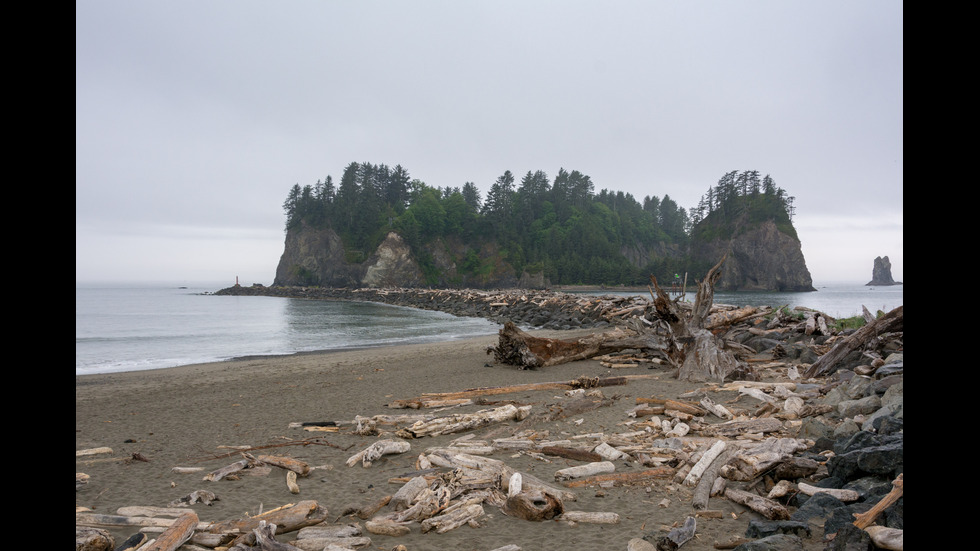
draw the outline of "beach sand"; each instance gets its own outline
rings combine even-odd
[[[108,446],[113,452],[76,458],[76,471],[90,476],[89,482],[76,492],[76,506],[111,515],[123,506],[163,506],[198,489],[216,493],[218,501],[190,506],[204,522],[239,518],[304,500],[315,500],[329,511],[329,521],[344,524],[363,520],[341,514],[349,505],[369,503],[396,492],[400,486],[388,480],[414,471],[416,458],[427,448],[441,446],[467,433],[411,439],[409,453],[385,456],[368,468],[346,465],[347,459],[380,437],[355,435],[346,426],[337,432],[307,432],[289,423],[321,421],[352,421],[356,416],[419,413],[424,410],[389,409],[387,403],[428,393],[537,382],[567,381],[582,376],[653,375],[658,378],[632,380],[627,385],[602,388],[605,397],[617,397],[613,405],[532,427],[554,440],[594,432],[616,433],[632,431],[626,412],[635,406],[637,397],[675,398],[702,385],[677,381],[667,368],[606,369],[593,359],[529,371],[495,363],[485,349],[496,342],[496,335],[457,341],[237,360],[148,371],[76,376],[76,451]],[[640,486],[575,488],[576,501],[564,503],[567,510],[619,513],[620,523],[612,525],[523,520],[504,515],[498,508],[486,505],[481,527],[464,526],[442,534],[422,533],[417,523],[408,536],[371,535],[371,549],[389,550],[402,543],[410,551],[443,549],[487,551],[513,543],[526,550],[591,549],[625,550],[629,539],[661,535],[694,514],[691,489],[667,478]],[[203,481],[203,475],[241,459],[238,451],[227,446],[261,447],[252,454],[287,455],[316,467],[309,476],[299,478],[300,494],[289,493],[283,469],[274,468],[267,476],[243,476],[238,480]],[[698,518],[696,538],[682,546],[687,551],[714,549],[713,544],[744,535],[750,520],[763,517],[723,498],[711,498],[708,508],[724,512],[722,519]],[[549,463],[525,454],[500,450],[491,456],[556,486],[554,471],[581,463],[552,456]],[[561,391],[534,391],[486,397],[532,406],[531,414],[568,400]],[[508,437],[520,423],[515,421],[471,431],[475,439]],[[823,549],[821,529],[814,529],[813,537],[804,541],[808,549]],[[572,338],[588,333],[535,331],[533,335]],[[733,393],[716,393],[712,397],[721,404],[739,398]],[[203,467],[203,473],[175,474],[175,467]],[[138,529],[111,530],[118,543]],[[751,398],[744,396],[730,406],[752,408]],[[618,461],[617,472],[645,469]],[[490,406],[454,408],[447,413],[470,412]],[[315,439],[316,444],[294,445],[290,441]],[[292,541],[294,533],[277,536],[278,541]],[[149,461],[132,460],[137,453]]]

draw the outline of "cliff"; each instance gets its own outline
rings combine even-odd
[[[715,287],[719,291],[759,291],[804,292],[815,291],[810,274],[803,256],[800,241],[795,236],[781,230],[773,220],[767,220],[733,232],[731,236],[716,235],[709,237],[712,232],[701,231],[693,233],[691,245],[691,259],[698,265],[711,265],[727,254],[727,259],[722,268],[722,275]]]
[[[472,249],[453,239],[437,239],[418,255],[396,232],[389,232],[379,246],[366,260],[358,262],[345,249],[342,239],[333,229],[315,227],[302,223],[287,231],[284,250],[276,271],[274,286],[309,286],[367,288],[396,287],[429,287],[509,288],[514,287],[545,288],[551,285],[541,273],[517,275],[514,269],[503,260],[499,250],[494,245],[486,245],[479,249]],[[460,269],[464,262],[468,270]]]

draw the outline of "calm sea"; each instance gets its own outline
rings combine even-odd
[[[480,318],[463,318],[442,313],[373,303],[321,301],[268,297],[214,296],[210,294],[228,284],[188,284],[184,286],[160,284],[80,284],[76,286],[76,375],[162,368],[255,355],[280,355],[319,350],[334,350],[392,344],[419,343],[496,334],[500,325]],[[887,311],[903,303],[903,286],[869,288],[861,284],[817,286],[817,293],[717,293],[715,303],[740,305],[807,306],[837,317],[859,315],[863,305],[873,312],[879,309]]]

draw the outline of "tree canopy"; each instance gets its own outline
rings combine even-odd
[[[389,231],[396,231],[420,254],[439,241],[457,240],[468,252],[456,262],[463,274],[476,274],[488,267],[474,252],[493,242],[503,257],[516,271],[541,272],[554,284],[646,285],[651,274],[662,280],[693,268],[683,256],[660,254],[648,259],[646,251],[684,250],[694,226],[709,218],[720,220],[728,213],[754,212],[789,222],[793,202],[768,176],[759,180],[757,171],[727,173],[690,212],[668,196],[647,195],[641,201],[629,193],[602,189],[597,193],[590,177],[576,170],[559,169],[552,181],[544,170],[529,170],[519,179],[507,169],[489,187],[485,198],[473,182],[466,182],[460,187],[435,188],[411,177],[405,167],[353,162],[346,166],[337,186],[331,176],[306,186],[293,185],[283,205],[288,230],[301,224],[331,228],[342,237],[350,259],[363,259],[374,250]]]

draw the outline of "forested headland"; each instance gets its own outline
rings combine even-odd
[[[629,193],[604,189],[597,191],[591,177],[576,170],[559,169],[552,180],[543,170],[528,171],[519,179],[508,169],[493,182],[484,197],[472,181],[457,187],[433,187],[410,175],[404,166],[353,162],[346,166],[338,183],[329,175],[313,184],[292,186],[283,204],[287,232],[302,225],[333,230],[342,240],[348,263],[364,262],[392,230],[401,236],[412,249],[428,283],[435,285],[439,278],[430,252],[434,243],[451,239],[463,243],[466,254],[455,263],[462,276],[475,276],[493,269],[492,263],[502,259],[518,273],[542,273],[553,285],[647,285],[651,274],[663,282],[673,281],[675,274],[688,274],[692,279],[702,277],[718,259],[697,259],[691,248],[700,241],[727,239],[767,220],[775,222],[780,231],[797,239],[792,223],[793,199],[768,176],[753,170],[728,172],[708,188],[697,206],[683,208],[668,195],[647,195],[640,200]],[[489,243],[493,243],[501,258],[493,260],[480,256],[479,251]]]

